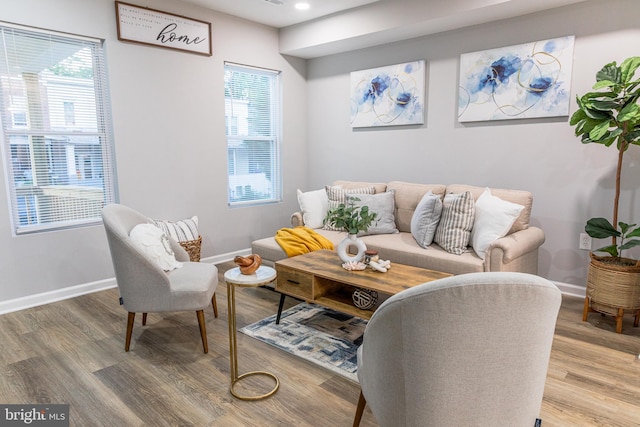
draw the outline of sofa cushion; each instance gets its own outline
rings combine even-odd
[[[395,210],[394,206],[394,190],[376,194],[359,194],[347,193],[347,197],[354,197],[360,200],[355,201],[354,206],[358,207],[367,206],[371,212],[375,212],[377,215],[372,224],[367,231],[359,233],[358,236],[362,236],[376,234],[385,234],[398,233],[395,223],[394,214]]]
[[[479,257],[484,260],[485,256],[485,251],[491,242],[506,235],[511,228],[517,217],[524,208],[524,206],[503,200],[496,196],[492,195],[490,189],[486,188],[482,195],[477,200],[475,206],[475,217],[471,237],[471,245]]]
[[[305,226],[314,229],[322,227],[329,208],[329,200],[325,188],[313,191],[303,192],[299,189],[297,191],[297,197],[300,209],[302,213],[303,219]]]
[[[518,190],[502,189],[490,188],[492,195],[496,196],[503,200],[522,205],[524,208],[520,213],[518,217],[507,234],[526,229],[529,227],[533,198],[532,194],[528,191]],[[481,187],[457,184],[453,184],[446,187],[446,193],[460,193],[466,191],[470,191],[476,201],[485,190],[486,187]]]
[[[396,210],[395,217],[395,222],[399,231],[404,232],[411,232],[411,221],[415,210],[418,204],[429,190],[434,194],[444,197],[446,186],[437,184],[425,184],[411,183],[399,181],[388,182],[387,189],[395,191],[395,206]]]
[[[383,235],[373,235],[361,237],[368,249],[377,250],[381,259],[391,260],[393,270],[393,263],[397,263],[455,274],[460,274],[485,271],[483,261],[471,250],[459,256],[445,251],[434,243],[427,248],[420,248],[410,233],[402,233],[397,234]]]
[[[434,241],[441,247],[448,252],[459,255],[465,252],[469,243],[474,219],[474,199],[469,191],[457,194],[451,193],[446,194],[443,203],[442,215],[435,234]]]
[[[419,246],[425,248],[432,243],[441,216],[442,208],[442,201],[439,196],[429,191],[424,195],[422,199],[418,204],[414,212],[411,222],[411,233]]]
[[[366,187],[352,188],[347,189],[340,185],[325,186],[329,202],[329,211],[336,209],[342,204],[346,204],[346,194],[349,193],[353,195],[370,194],[375,194],[375,187],[371,185]],[[326,222],[323,227],[326,230],[341,231]]]

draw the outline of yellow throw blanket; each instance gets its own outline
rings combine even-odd
[[[307,227],[302,226],[298,226],[294,228],[282,228],[276,232],[275,239],[289,257],[311,252],[316,250],[325,249],[333,250],[334,246],[332,242],[320,234]]]

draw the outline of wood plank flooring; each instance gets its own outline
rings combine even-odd
[[[72,426],[351,426],[359,391],[357,384],[238,332],[239,371],[266,370],[277,375],[281,382],[280,390],[271,398],[254,402],[239,401],[229,394],[229,358],[226,289],[221,276],[233,263],[219,264],[220,282],[217,292],[220,317],[215,320],[212,309],[205,311],[209,348],[208,355],[202,352],[195,312],[149,314],[147,326],[142,328],[140,314],[136,320],[130,352],[124,353],[126,313],[118,304],[117,289],[108,290],[0,316],[0,403],[69,403]],[[614,319],[592,313],[588,322],[581,322],[582,300],[565,296],[556,329],[542,411],[543,426],[640,426],[640,328],[633,328],[631,316],[625,319],[623,334],[614,334]],[[280,295],[267,288],[237,289],[237,326],[244,326],[276,312]],[[368,408],[360,425],[365,427],[378,425]],[[294,299],[286,298],[285,309],[298,303]],[[259,384],[259,378],[253,386],[267,388],[270,384]]]

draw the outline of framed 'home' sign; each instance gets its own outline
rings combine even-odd
[[[206,22],[131,4],[115,1],[116,10],[118,39],[122,41],[127,41],[185,51],[208,56],[212,56],[211,29],[211,24]]]

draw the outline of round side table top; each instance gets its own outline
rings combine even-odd
[[[253,274],[245,275],[241,273],[239,267],[233,268],[225,272],[224,277],[226,283],[233,284],[238,286],[255,287],[273,282],[276,278],[276,272],[273,268],[266,266],[260,266]]]

